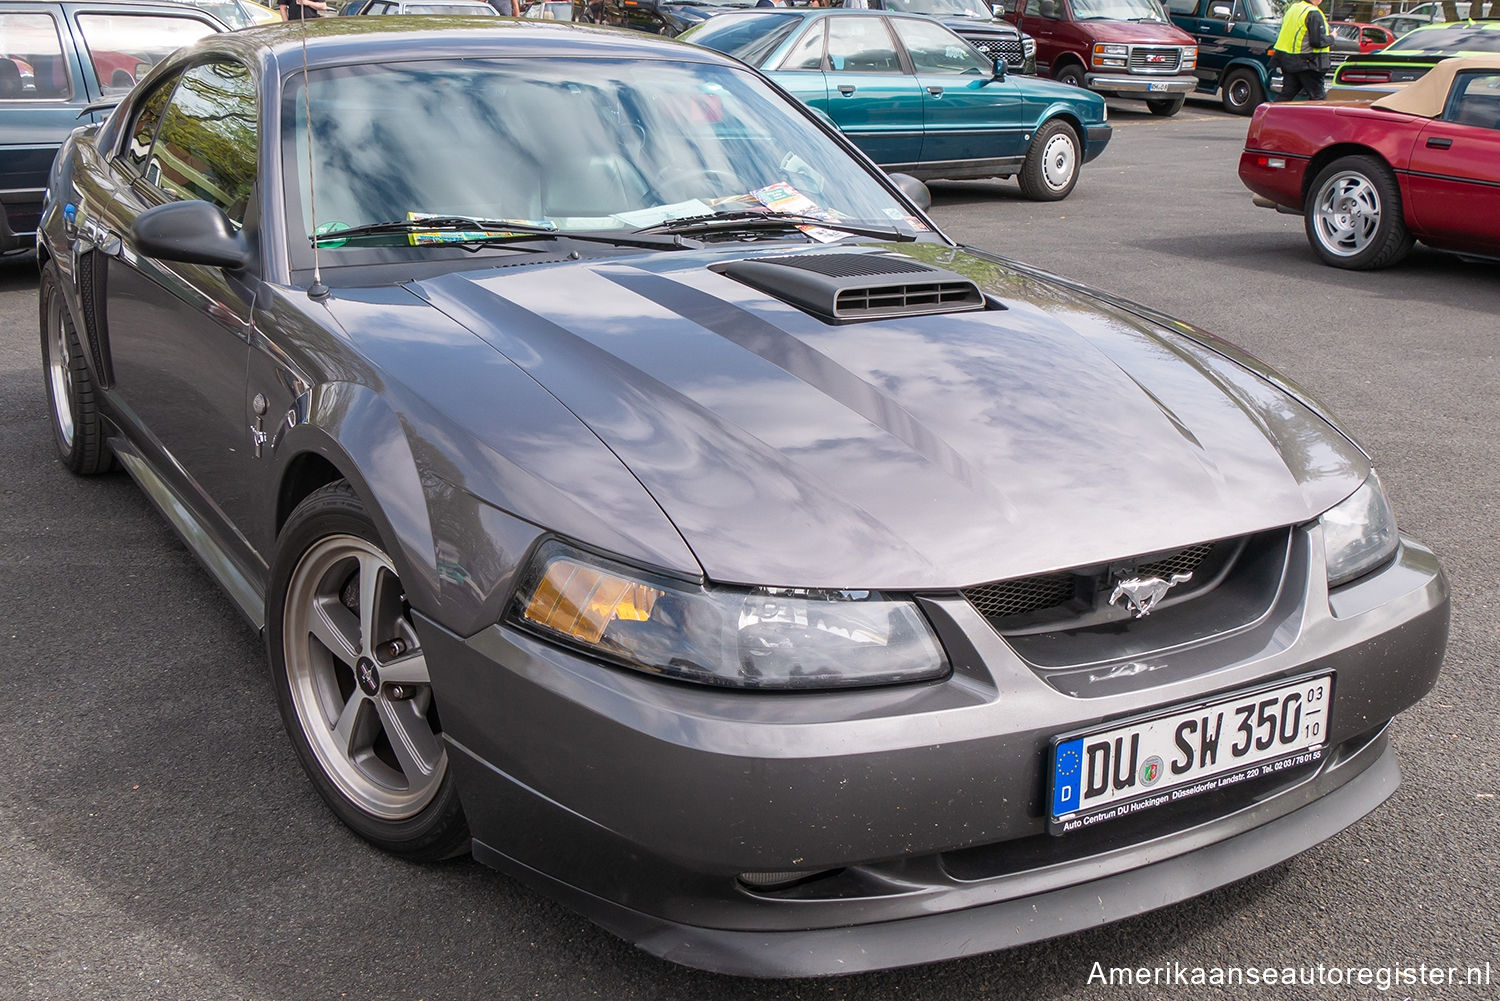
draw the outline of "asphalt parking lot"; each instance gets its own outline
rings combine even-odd
[[[1500,654],[1500,436],[1496,436],[1500,279],[1494,267],[1419,249],[1395,271],[1357,275],[1322,267],[1306,244],[1300,219],[1253,207],[1235,172],[1246,121],[1194,101],[1175,119],[1153,119],[1139,103],[1111,104],[1115,141],[1063,203],[1025,202],[1014,182],[935,183],[933,216],[954,237],[1157,307],[1239,343],[1322,398],[1374,455],[1403,529],[1439,552],[1455,596],[1449,653],[1438,689],[1393,725],[1405,783],[1385,807],[1341,835],[1284,865],[1184,904],[1068,938],[975,959],[827,981],[757,982],[696,973],[640,954],[557,905],[471,861],[416,867],[379,855],[339,825],[316,798],[281,731],[260,642],[126,476],[76,480],[54,460],[38,359],[34,258],[0,260],[0,594],[6,595],[0,710],[0,999],[572,999],[817,999],[1394,998],[1500,997]],[[1490,985],[1195,986],[1175,979],[1198,968],[1489,966]],[[1166,967],[1169,980],[1150,987],[1101,985],[1096,967]]]

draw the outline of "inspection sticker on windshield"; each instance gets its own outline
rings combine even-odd
[[[1255,778],[1319,761],[1326,749],[1333,674],[1329,673],[1257,690],[1084,734],[1067,734],[1054,739],[1049,770],[1049,831],[1064,834]]]

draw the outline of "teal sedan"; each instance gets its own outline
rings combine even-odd
[[[853,143],[884,169],[924,179],[1016,176],[1026,197],[1047,201],[1065,198],[1076,184],[1081,166],[1101,154],[1111,137],[1105,101],[1095,93],[1043,79],[1007,74],[1003,61],[989,59],[947,27],[930,18],[879,11],[765,8],[717,15],[680,38],[725,53],[759,69],[795,97],[829,117]]]

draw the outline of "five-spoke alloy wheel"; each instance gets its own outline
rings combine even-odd
[[[426,661],[398,573],[379,540],[376,528],[351,488],[341,481],[314,492],[295,510],[281,534],[273,582],[268,633],[284,721],[303,762],[320,793],[339,816],[366,839],[395,854],[414,859],[444,858],[468,847],[467,830],[454,788]]]

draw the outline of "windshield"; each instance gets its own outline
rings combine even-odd
[[[1076,19],[1100,19],[1161,22],[1163,19],[1158,6],[1150,0],[1073,0],[1073,11]]]
[[[1253,22],[1278,22],[1282,20],[1286,4],[1279,0],[1239,0],[1239,9],[1247,20]]]
[[[1438,27],[1422,28],[1405,35],[1383,50],[1387,52],[1406,51],[1418,51],[1442,53],[1477,52],[1500,52],[1500,30],[1485,26],[1485,22],[1475,23],[1455,23]]]
[[[993,19],[993,13],[989,5],[981,0],[886,0],[886,7],[891,10],[940,17],[961,17]]]
[[[319,233],[380,223],[462,216],[568,233],[628,232],[678,219],[738,212],[790,212],[911,234],[927,231],[889,192],[828,137],[747,70],[693,63],[654,62],[645,74],[639,61],[595,59],[465,59],[348,66],[315,71],[309,76],[314,157],[310,159],[300,71],[285,79],[283,148],[289,239],[296,266],[306,267],[313,224],[307,177],[313,161]],[[464,233],[410,232],[379,237],[389,247],[461,242]],[[788,239],[843,239],[845,235],[791,230]]]

